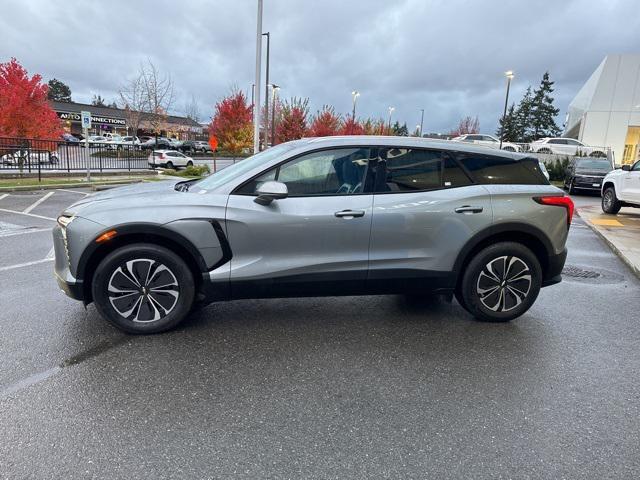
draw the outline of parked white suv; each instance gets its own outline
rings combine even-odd
[[[546,137],[535,141],[530,144],[530,152],[544,154],[550,154],[569,155],[574,156],[580,154],[595,157],[606,157],[606,151],[601,147],[590,147],[575,139],[569,138],[550,138]]]
[[[466,135],[461,135],[452,139],[452,141],[460,142],[471,143],[496,149],[500,149],[500,140],[494,136],[482,134],[464,134]],[[520,152],[521,148],[517,144],[503,141],[502,144],[502,150],[516,152]]]
[[[627,165],[623,165],[621,169],[617,169],[610,172],[604,177],[602,188],[602,209],[605,213],[612,214],[617,214],[621,207],[625,206],[634,207],[640,207],[640,161],[637,161],[633,166]]]
[[[164,150],[154,150],[148,158],[148,163],[151,168],[162,167],[173,169],[179,167],[186,167],[193,166],[194,163],[192,158],[174,150],[162,149]]]

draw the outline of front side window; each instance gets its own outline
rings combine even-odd
[[[640,171],[640,161],[637,161],[633,166],[631,170],[632,171]]]
[[[358,194],[364,192],[364,180],[369,160],[369,148],[339,148],[314,152],[304,155],[282,164],[257,177],[243,185],[236,193],[243,194],[254,194],[258,186],[269,180],[275,180],[286,184],[289,196],[338,195]]]

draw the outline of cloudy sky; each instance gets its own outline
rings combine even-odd
[[[395,106],[394,117],[414,128],[419,121],[421,108],[425,109],[424,132],[446,132],[464,115],[478,115],[482,131],[493,133],[504,102],[504,70],[516,71],[511,96],[517,100],[529,84],[536,85],[547,69],[556,83],[556,102],[561,111],[559,123],[563,122],[567,104],[607,53],[640,52],[640,3],[631,0],[264,0],[263,30],[272,32],[271,81],[282,85],[281,96],[309,97],[312,112],[329,103],[342,113],[351,111],[351,90],[359,89],[358,116],[386,117],[387,106]],[[88,102],[97,93],[110,101],[116,98],[119,86],[134,75],[141,61],[148,58],[174,79],[176,97],[173,110],[180,115],[192,94],[198,101],[203,121],[211,116],[213,105],[235,85],[248,92],[253,82],[255,63],[256,0],[111,0],[107,2],[87,0],[2,0],[0,63],[14,56],[32,73],[40,73],[46,80],[55,77],[70,85],[74,100]]]

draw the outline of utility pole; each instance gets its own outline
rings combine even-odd
[[[254,129],[254,153],[258,153],[260,149],[260,107],[261,101],[260,96],[261,74],[262,35],[262,24],[263,0],[258,0],[257,23],[256,49],[255,82],[255,101],[253,105]]]
[[[423,127],[424,113],[424,109],[421,109],[421,113],[420,130],[420,137],[422,137],[423,133]]]
[[[275,144],[275,131],[276,109],[276,103],[277,93],[280,88],[278,85],[273,84],[272,87],[272,113],[271,132],[271,136],[272,144]]]
[[[266,63],[265,86],[265,117],[264,140],[264,149],[268,148],[269,112],[269,73],[270,57],[270,32],[266,32],[261,35],[266,36],[267,40],[266,53]]]

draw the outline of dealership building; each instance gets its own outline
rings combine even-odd
[[[616,164],[631,164],[640,158],[639,144],[640,140],[640,54],[616,54],[605,57],[569,105],[564,136],[575,138],[588,145],[610,147],[613,151]]]
[[[92,119],[91,135],[103,135],[107,133],[113,133],[123,135],[133,134],[129,125],[129,116],[126,110],[117,108],[97,106],[73,102],[50,101],[51,106],[61,120],[64,130],[72,134],[82,134],[81,119],[81,111],[90,111]],[[194,139],[207,139],[206,129],[200,124],[191,119],[184,117],[169,115],[164,120],[160,135],[181,140]],[[136,135],[141,136],[146,135],[151,136],[154,134],[150,121],[151,114],[139,113],[140,122]]]

